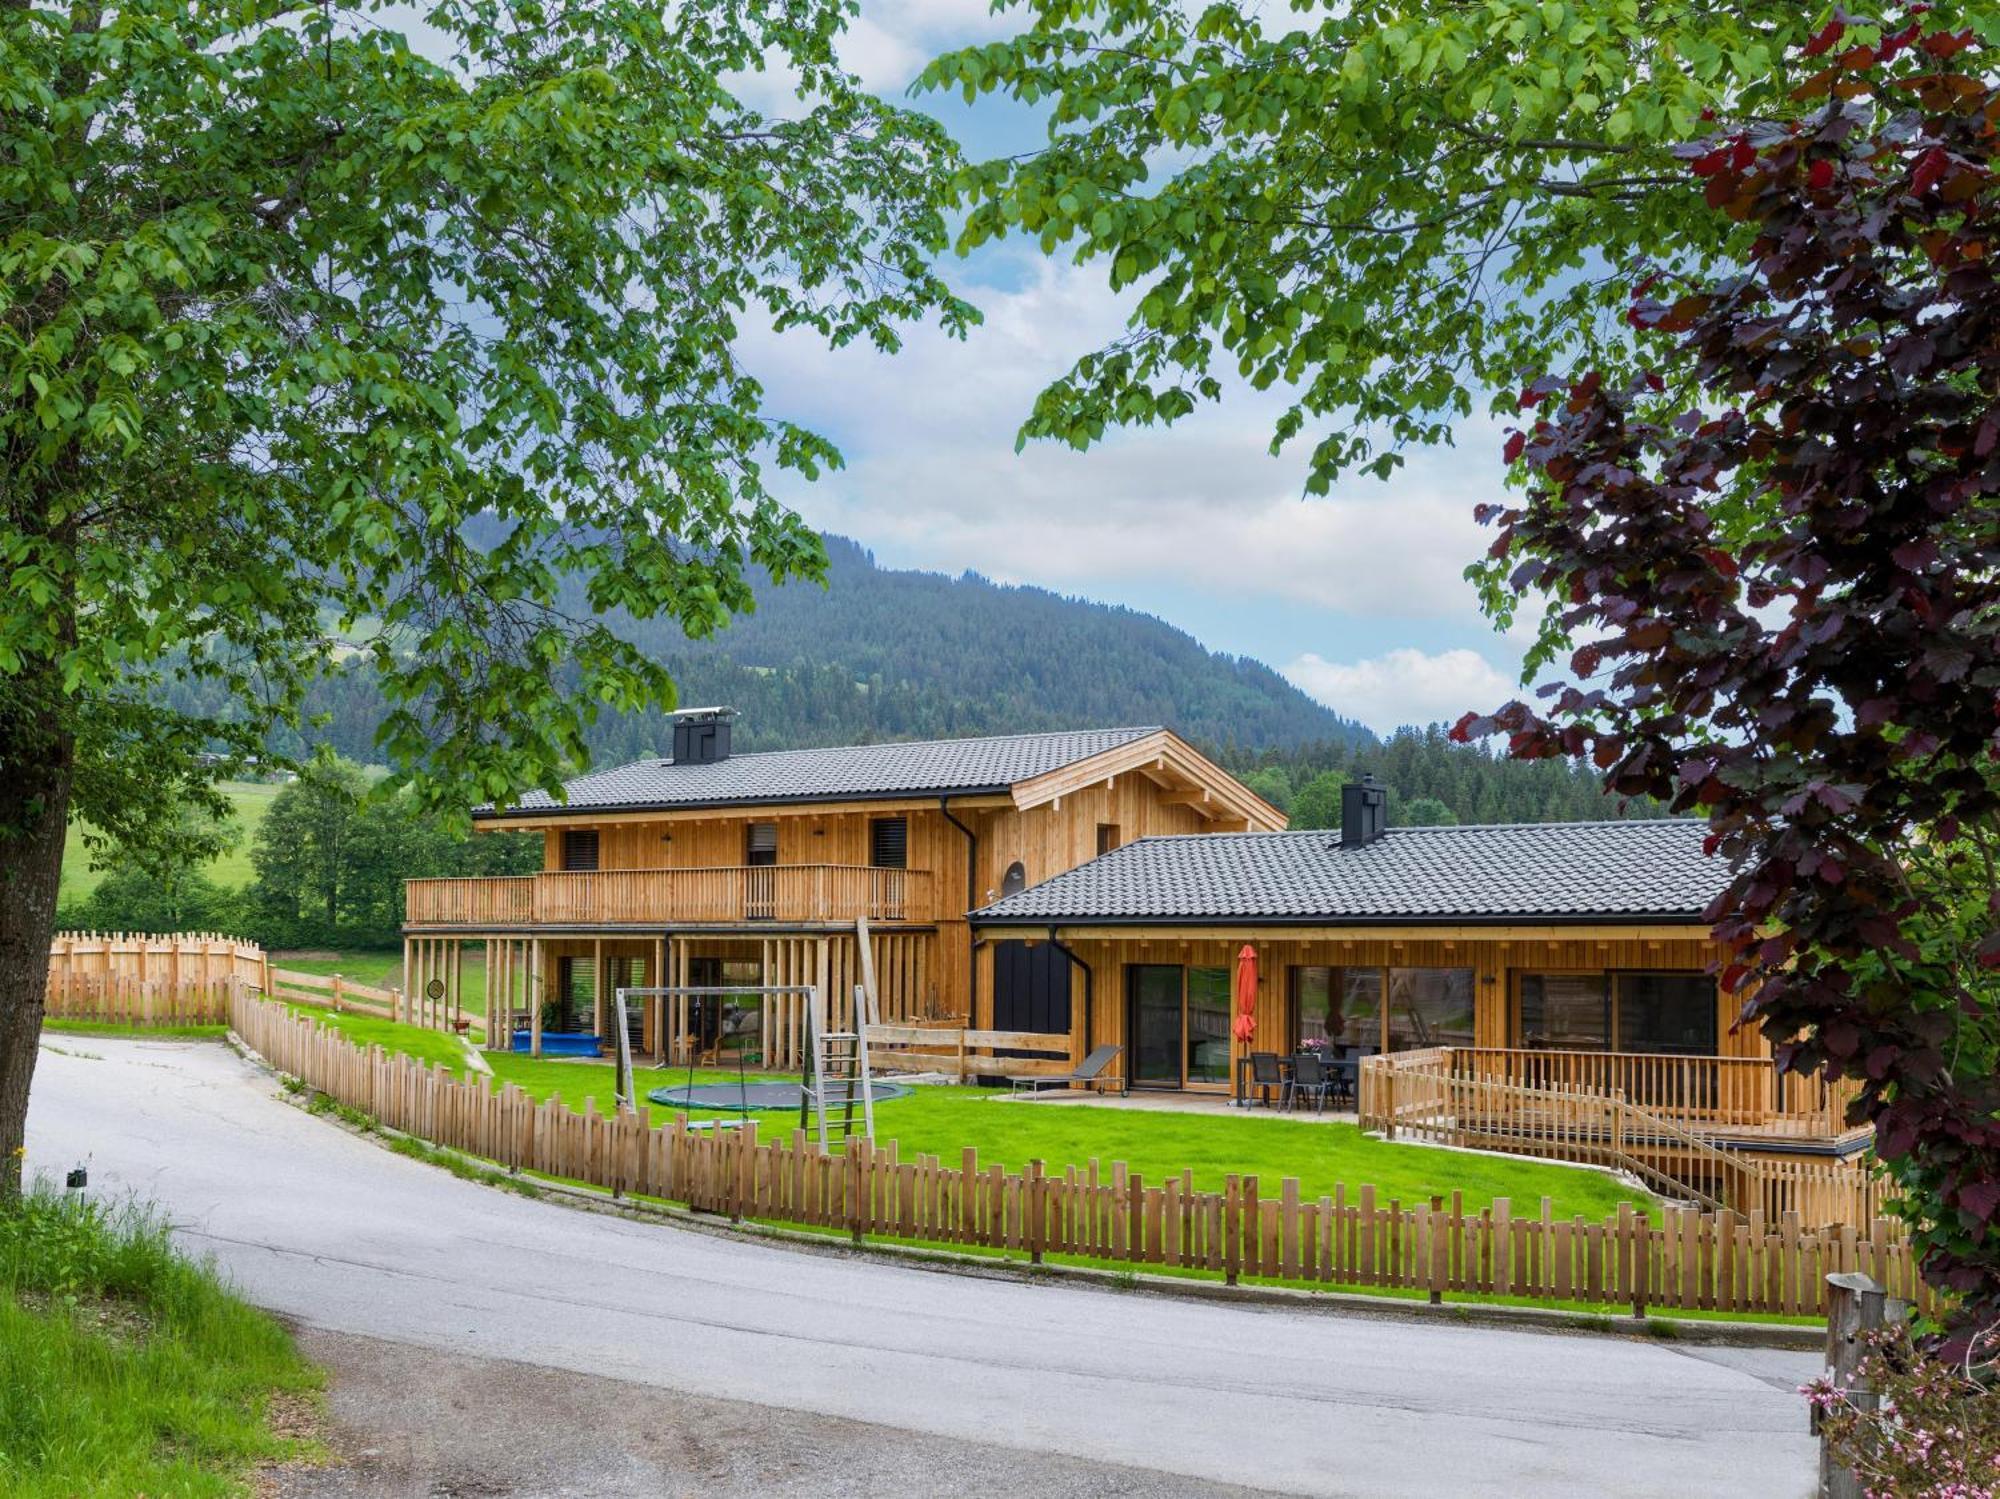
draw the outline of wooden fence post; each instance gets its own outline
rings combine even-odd
[[[1858,1382],[1858,1367],[1866,1353],[1869,1334],[1908,1317],[1908,1304],[1888,1297],[1883,1287],[1860,1271],[1827,1275],[1827,1366],[1832,1381],[1853,1409],[1870,1416],[1879,1408],[1880,1395]],[[1866,1490],[1852,1470],[1837,1464],[1825,1436],[1820,1434],[1819,1491],[1823,1499],[1865,1499]],[[1818,1415],[1815,1411],[1813,1429],[1819,1434]]]
[[[1385,1127],[1384,1139],[1394,1141],[1396,1134],[1395,1070],[1393,1065],[1385,1064],[1377,1072],[1380,1105]]]
[[[1028,1161],[1024,1179],[1026,1227],[1031,1264],[1038,1265],[1042,1264],[1045,1226],[1044,1162],[1038,1158]]]

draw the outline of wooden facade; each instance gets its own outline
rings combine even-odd
[[[973,1025],[1003,1024],[995,962],[1007,942],[1052,945],[1067,954],[1072,1059],[1104,1045],[1120,1048],[1114,1069],[1130,1085],[1233,1095],[1252,1052],[1292,1053],[1302,1038],[1305,1005],[1322,975],[1357,974],[1378,1003],[1347,1019],[1347,1038],[1383,1055],[1434,1058],[1467,1096],[1562,1096],[1606,1101],[1656,1126],[1661,1138],[1631,1145],[1631,1152],[1669,1175],[1687,1176],[1688,1157],[1718,1147],[1768,1163],[1857,1164],[1872,1132],[1845,1122],[1851,1087],[1777,1073],[1769,1043],[1757,1027],[1739,1023],[1739,1006],[1712,978],[1724,951],[1703,928],[1680,924],[1384,926],[1310,928],[1246,923],[1226,926],[1094,926],[1080,922],[1055,926],[981,925],[976,948],[980,973]],[[1613,1009],[1625,979],[1666,980],[1678,998],[1704,1006],[1691,1028],[1713,1039],[1700,1049],[1645,1051],[1549,1048],[1525,1027],[1523,997],[1527,983],[1554,978],[1597,981]],[[1164,996],[1170,1009],[1177,973],[1185,1009],[1181,1044],[1190,1059],[1212,1050],[1213,1065],[1184,1064],[1181,1077],[1150,1075],[1136,1007]],[[1255,953],[1257,979],[1250,1035],[1238,1036],[1236,976],[1244,947]],[[1521,1118],[1483,1119],[1479,1146],[1548,1155],[1523,1136],[1511,1145],[1495,1142],[1520,1133]],[[1391,1013],[1395,995],[1412,991],[1449,997],[1426,1017]],[[1472,1127],[1465,1110],[1444,1109],[1461,1131]],[[1202,1036],[1193,1030],[1196,994],[1204,1001]]]
[[[1519,980],[1528,974],[1705,973],[1722,952],[1705,930],[1684,925],[1551,926],[1263,927],[1247,924],[1224,927],[1061,926],[1054,936],[1072,954],[1071,999],[1079,1049],[1126,1044],[1131,968],[1152,964],[1224,972],[1232,992],[1240,949],[1250,945],[1257,955],[1258,979],[1253,1039],[1246,1043],[1231,1038],[1231,1062],[1253,1050],[1289,1051],[1298,1039],[1294,969],[1471,970],[1471,1026],[1457,1044],[1493,1048],[1520,1047]],[[1715,1023],[1719,1056],[1768,1058],[1768,1045],[1753,1029],[1736,1027],[1736,1003],[1715,991]],[[990,972],[995,943],[1006,940],[1047,941],[1048,928],[982,928],[982,966]],[[974,1024],[991,1025],[994,984],[981,982]]]
[[[606,1003],[615,987],[822,983],[840,1016],[859,977],[867,941],[883,1022],[967,1021],[973,1006],[974,966],[968,913],[1013,888],[1038,882],[1134,839],[1161,834],[1279,828],[1284,817],[1172,734],[1163,730],[999,791],[643,811],[540,811],[480,820],[481,829],[533,829],[544,836],[543,870],[530,876],[406,881],[406,944],[413,953],[477,942],[502,955],[487,967],[490,999],[529,1032],[534,1050],[545,1008],[587,995],[590,1014],[572,1016],[600,1036],[610,1034]],[[702,1050],[699,1020],[665,1012],[657,1001],[646,1006],[636,1043],[650,1055]],[[789,1065],[793,1021],[774,1014],[764,1029],[772,1065]],[[895,822],[901,864],[883,867],[884,822]],[[505,1024],[492,1029],[495,1044],[509,1043]]]

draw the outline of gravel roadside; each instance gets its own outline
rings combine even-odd
[[[330,1387],[324,1437],[335,1457],[325,1468],[289,1467],[262,1474],[261,1499],[621,1499],[625,1496],[782,1499],[786,1496],[1019,1495],[1152,1499],[1156,1496],[1246,1496],[1266,1491],[1213,1485],[1184,1476],[934,1437],[863,1422],[802,1413],[512,1362],[446,1353],[369,1337],[302,1328],[296,1331],[303,1351],[328,1370]]]

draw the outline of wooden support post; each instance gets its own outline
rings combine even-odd
[[[606,965],[603,938],[593,938],[593,1004],[592,1029],[602,1042],[610,1027],[607,1022]]]
[[[413,953],[415,945],[412,939],[406,936],[403,946],[404,954],[401,991],[397,1001],[392,1008],[392,1018],[399,1021],[407,1020],[407,1003],[413,987]]]
[[[542,939],[534,938],[529,941],[528,968],[528,1000],[530,1043],[530,1055],[538,1059],[542,1056],[543,1014],[543,1000],[542,996],[544,953]]]
[[[455,1035],[460,1033],[460,1023],[463,1019],[463,939],[453,938],[451,945],[450,1008],[451,1031]]]

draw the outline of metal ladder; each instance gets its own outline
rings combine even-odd
[[[873,1101],[866,1032],[868,1024],[866,990],[857,984],[854,997],[855,1031],[824,1031],[819,1028],[822,1017],[816,1004],[809,1006],[809,1022],[812,1027],[809,1069],[801,1082],[800,1126],[804,1128],[809,1110],[816,1118],[819,1149],[823,1155],[829,1151],[830,1131],[845,1141],[855,1133],[855,1106],[860,1103],[862,1133],[871,1143],[874,1137]]]

